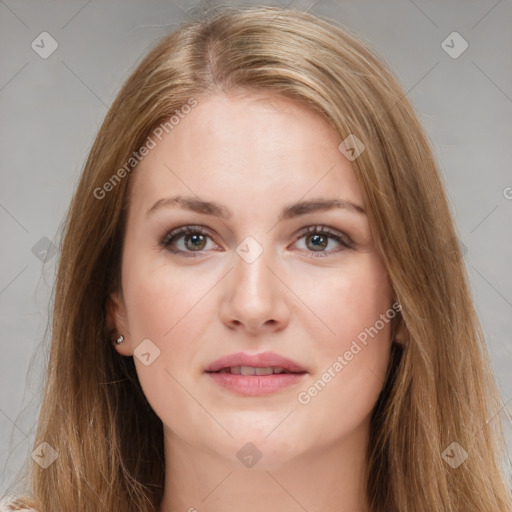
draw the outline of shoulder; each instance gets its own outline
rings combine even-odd
[[[22,507],[24,506],[14,505],[12,501],[6,500],[2,500],[4,501],[0,501],[0,512],[11,512],[15,511],[20,512],[37,512],[35,509],[31,508],[24,508]]]

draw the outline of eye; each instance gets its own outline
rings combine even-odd
[[[175,229],[166,234],[160,242],[161,246],[168,249],[173,253],[183,255],[186,257],[197,257],[194,253],[201,253],[206,247],[208,239],[212,238],[208,230],[200,226],[189,225]],[[304,229],[299,233],[295,243],[305,237],[307,250],[306,251],[311,253],[311,257],[325,257],[332,253],[338,253],[344,249],[324,251],[331,239],[345,248],[349,249],[353,246],[349,237],[324,226],[311,226]],[[176,249],[175,244],[183,238],[184,247]]]
[[[297,241],[305,238],[307,250],[312,249],[311,253],[311,257],[325,257],[333,253],[337,253],[345,249],[326,251],[323,250],[329,245],[329,239],[334,240],[344,248],[349,249],[352,247],[352,243],[349,237],[324,226],[310,226],[301,232]]]
[[[168,249],[173,253],[186,255],[188,257],[196,257],[196,255],[190,253],[202,251],[205,247],[208,238],[211,238],[208,231],[201,226],[184,226],[171,231],[166,234],[159,244]],[[176,249],[173,245],[176,241],[183,238],[185,249]]]

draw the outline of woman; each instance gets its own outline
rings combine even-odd
[[[188,23],[160,42],[129,77],[109,111],[90,153],[67,218],[56,288],[50,363],[37,433],[29,490],[17,503],[40,511],[173,511],[290,510],[362,512],[460,511],[509,512],[512,504],[499,457],[504,449],[499,420],[488,421],[501,406],[438,169],[424,132],[402,89],[376,55],[351,34],[327,20],[300,12],[268,7],[229,8]]]

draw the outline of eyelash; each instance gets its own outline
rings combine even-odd
[[[193,252],[201,253],[203,251],[186,251],[173,249],[171,245],[174,241],[184,235],[191,234],[201,234],[212,238],[208,230],[201,226],[187,225],[170,231],[160,240],[160,245],[175,254],[181,254],[187,257],[200,257]],[[294,243],[310,233],[317,233],[326,235],[342,245],[346,249],[352,249],[352,241],[346,236],[341,235],[325,226],[311,226],[301,230]],[[325,257],[333,252],[331,251],[307,251],[311,253],[311,257]],[[345,249],[342,249],[334,252],[337,253]]]

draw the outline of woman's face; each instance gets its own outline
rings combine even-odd
[[[383,263],[376,251],[358,183],[349,161],[338,148],[342,140],[320,116],[297,103],[279,96],[235,93],[202,99],[164,136],[140,163],[133,178],[122,260],[122,293],[113,297],[115,326],[126,341],[115,349],[121,354],[133,357],[146,398],[163,423],[166,439],[170,444],[185,445],[235,463],[247,455],[262,456],[258,467],[273,468],[302,454],[312,454],[338,444],[360,442],[366,436],[370,414],[383,385],[390,349],[391,291]],[[302,373],[263,375],[238,375],[205,371],[219,358],[233,354],[257,355],[267,351],[294,361]],[[268,367],[288,366],[273,358],[228,361],[229,372],[268,374]],[[338,201],[347,207],[317,208],[316,203]],[[190,225],[190,231],[172,236],[177,229]],[[176,196],[189,199],[180,202],[170,199]],[[261,370],[233,366],[267,367]]]

